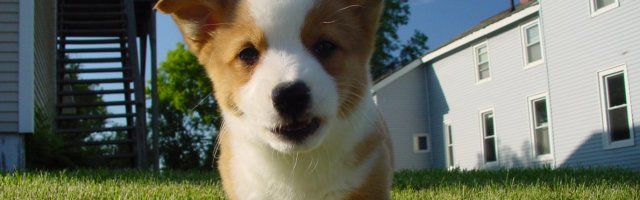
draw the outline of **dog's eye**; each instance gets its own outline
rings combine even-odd
[[[242,51],[238,54],[238,58],[246,64],[249,65],[253,65],[258,61],[260,54],[258,50],[256,48],[252,47],[248,47],[241,50]]]
[[[324,39],[320,39],[313,47],[313,51],[315,55],[321,58],[325,58],[332,55],[332,53],[336,50],[337,46],[332,42]]]

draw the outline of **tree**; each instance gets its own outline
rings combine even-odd
[[[47,114],[46,108],[37,106],[35,110],[35,127],[34,134],[28,134],[25,140],[26,145],[26,164],[29,169],[56,169],[79,168],[105,166],[108,161],[104,160],[98,160],[96,155],[101,155],[108,151],[107,149],[98,147],[89,147],[81,148],[70,146],[71,145],[80,143],[90,138],[92,133],[86,132],[71,134],[55,134],[53,130],[53,120],[51,116]],[[65,121],[57,125],[61,128],[88,129],[96,127],[103,127],[106,123],[106,119],[82,119],[71,121]],[[80,108],[64,109],[61,111],[66,114],[83,115],[104,115],[108,112],[105,107],[78,107]],[[96,94],[90,94],[71,97],[63,100],[70,101],[92,103],[103,103],[102,95]],[[67,91],[84,92],[92,91],[98,85],[94,84],[74,84],[63,88]],[[81,68],[79,64],[75,63],[69,64],[64,68],[75,70]],[[78,74],[69,74],[69,80],[79,80]]]
[[[217,105],[213,97],[211,83],[206,74],[203,66],[199,64],[197,58],[187,50],[183,44],[177,44],[176,49],[168,53],[166,61],[161,64],[158,75],[158,96],[160,157],[165,168],[174,169],[199,169],[210,168],[213,161],[213,149],[216,130],[220,127],[221,119]]]
[[[397,31],[399,27],[408,23],[410,12],[410,8],[405,0],[385,0],[385,7],[380,22],[380,27],[377,33],[376,49],[371,59],[371,71],[374,81],[387,73],[418,58],[428,50],[427,43],[428,37],[424,34],[416,30],[411,38],[405,44],[401,44]]]

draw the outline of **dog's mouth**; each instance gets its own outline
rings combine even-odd
[[[304,140],[308,137],[316,132],[320,127],[322,121],[318,118],[311,118],[304,120],[295,120],[283,123],[284,124],[273,129],[270,131],[290,141],[298,143]]]

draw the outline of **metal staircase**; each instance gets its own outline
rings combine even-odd
[[[147,36],[154,36],[154,20],[152,9],[153,1],[125,0],[58,0],[57,27],[57,101],[54,127],[57,134],[62,135],[65,140],[65,147],[95,154],[94,166],[79,166],[82,167],[105,167],[146,168],[147,164],[145,82],[145,65]],[[152,40],[152,52],[155,53],[155,40]]]

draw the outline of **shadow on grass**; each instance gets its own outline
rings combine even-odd
[[[217,172],[213,171],[168,171],[160,172],[131,170],[116,170],[100,169],[98,170],[84,170],[62,171],[46,171],[18,172],[28,176],[43,176],[56,179],[67,179],[88,182],[94,182],[98,183],[102,182],[111,181],[137,183],[171,184],[174,183],[207,184],[216,184],[220,183],[220,178]]]
[[[620,169],[569,169],[565,168],[557,169],[539,168],[541,169],[513,169],[491,170],[475,170],[469,171],[455,170],[451,171],[441,170],[415,171],[404,171],[396,173],[394,179],[394,187],[400,189],[412,189],[416,190],[433,188],[466,186],[467,187],[482,187],[489,186],[508,187],[516,185],[523,186],[547,186],[552,187],[570,185],[590,186],[603,185],[624,185],[634,187],[640,187],[640,173],[632,171]]]

